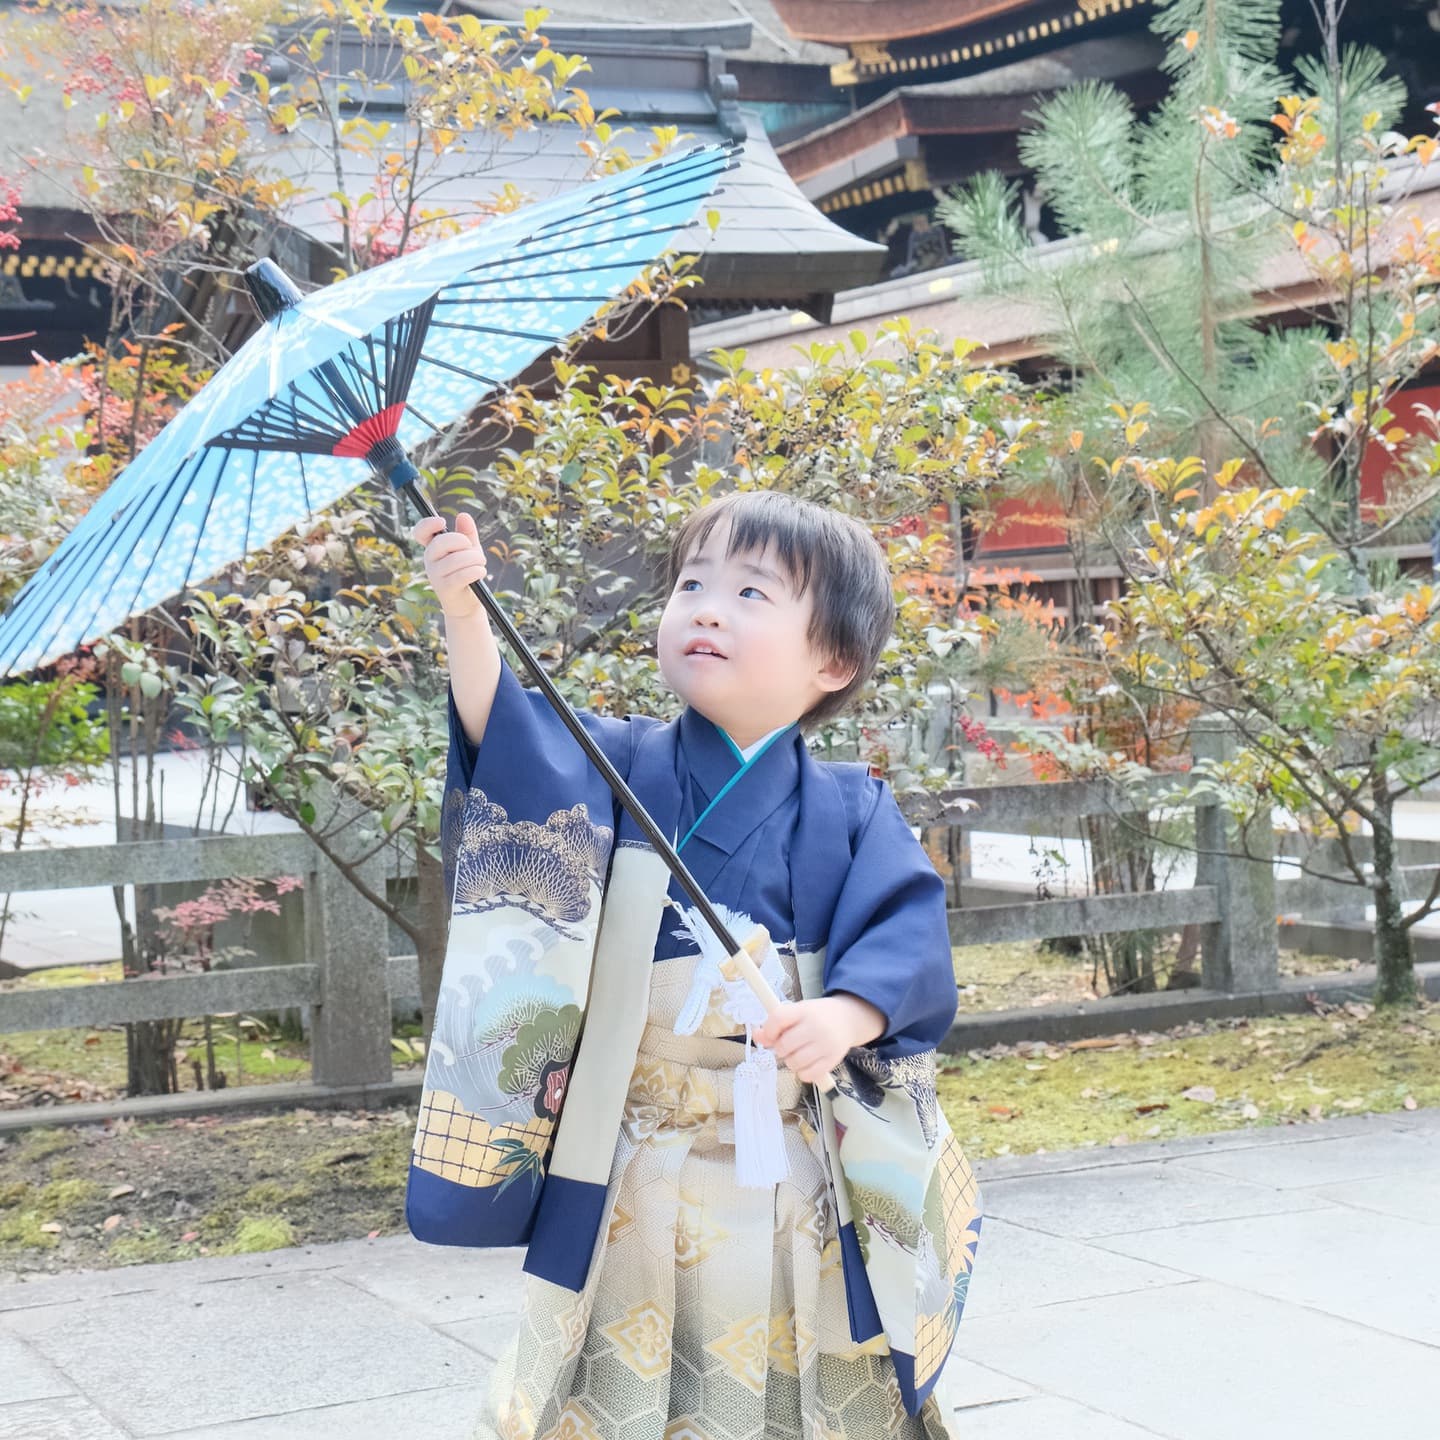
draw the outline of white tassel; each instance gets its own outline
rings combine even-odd
[[[744,1188],[770,1188],[788,1176],[789,1172],[777,1092],[777,1065],[773,1052],[763,1047],[750,1047],[750,1030],[746,1029],[746,1059],[735,1068],[733,1079],[733,1107],[737,1183]]]

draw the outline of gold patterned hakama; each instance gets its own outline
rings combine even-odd
[[[681,957],[653,965],[648,1022],[630,1081],[594,1260],[582,1292],[527,1274],[525,1308],[517,1335],[497,1364],[475,1440],[883,1440],[945,1440],[951,1436],[939,1387],[913,1418],[905,1412],[884,1336],[856,1345],[850,1336],[835,1209],[812,1094],[782,1067],[778,1090],[790,1176],[772,1189],[743,1189],[735,1181],[732,1073],[745,1047],[723,1037],[737,1027],[714,1003],[697,1036],[676,1036],[672,1028],[689,989],[695,958]]]

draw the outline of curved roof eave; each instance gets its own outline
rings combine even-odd
[[[738,168],[727,176],[711,207],[721,216],[713,235],[702,218],[680,234],[675,249],[697,255],[706,299],[796,300],[865,286],[881,278],[886,248],[852,235],[823,215],[800,191],[779,160],[755,112],[741,111],[747,131]],[[574,128],[555,126],[527,132],[487,154],[483,172],[461,147],[441,158],[441,167],[432,177],[424,203],[460,214],[476,210],[510,181],[533,199],[542,199],[583,182],[589,161],[576,147]],[[290,177],[313,192],[288,215],[291,225],[323,244],[334,244],[341,236],[341,219],[333,203],[323,197],[336,186],[318,171],[312,185],[299,166],[331,166],[332,157],[302,146],[278,147],[277,156],[290,170]],[[712,143],[726,138],[719,123],[683,126],[681,139]],[[352,190],[364,180],[358,170],[346,185]]]

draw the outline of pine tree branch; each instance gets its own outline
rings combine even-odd
[[[1122,283],[1135,308],[1145,320],[1152,333],[1148,335],[1132,318],[1132,325],[1137,335],[1152,353],[1185,383],[1191,386],[1215,419],[1219,421],[1245,450],[1272,486],[1279,486],[1264,457],[1234,424],[1209,394],[1201,383],[1188,373],[1165,344],[1154,321],[1143,302],[1128,280],[1122,278]]]

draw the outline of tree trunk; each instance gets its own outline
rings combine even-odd
[[[121,724],[121,657],[112,651],[107,678],[107,705],[111,738],[111,758],[117,843],[158,839],[164,834],[156,798],[155,761],[165,714],[165,699],[147,699],[137,685],[129,688],[128,727]],[[175,1052],[184,1022],[179,1018],[126,1024],[127,1094],[131,1096],[176,1093],[180,1090]],[[124,886],[111,887],[120,923],[122,947],[122,978],[133,979],[154,972],[164,961],[154,912],[160,892],[156,886],[136,883],[134,889],[135,923],[133,929],[125,919]],[[120,813],[120,769],[121,741],[127,730],[130,767],[130,816]],[[131,639],[141,639],[146,621],[134,616],[129,625]],[[142,757],[145,767],[143,808],[141,803],[140,772]]]
[[[131,1022],[125,1025],[127,1045],[127,1095],[132,1096],[176,1093],[180,1090],[175,1054],[182,1023],[179,1019]]]
[[[417,843],[417,905],[419,937],[417,941],[417,956],[421,994],[422,1022],[427,1051],[435,1014],[447,941],[450,912],[450,897],[446,889],[443,864],[440,858],[430,855],[423,843]]]
[[[1154,890],[1154,875],[1148,840],[1139,837],[1147,820],[1140,815],[1128,816],[1095,815],[1086,817],[1085,826],[1090,846],[1094,891],[1102,895],[1146,893]],[[1086,936],[1086,948],[1101,958],[1111,994],[1153,993],[1157,988],[1154,960],[1154,936],[1148,932],[1120,932],[1112,934]]]
[[[1376,1003],[1383,1006],[1410,1006],[1416,1002],[1416,986],[1409,930],[1404,926],[1401,899],[1396,888],[1396,848],[1393,824],[1394,797],[1383,772],[1372,772],[1371,785],[1374,804],[1373,841],[1375,928],[1373,951],[1377,968]]]
[[[175,1053],[183,1022],[175,1019],[126,1023],[127,1077],[127,1096],[178,1093],[180,1088]],[[124,887],[111,887],[120,921],[122,948],[122,977],[130,980],[155,971],[158,948],[156,942],[155,887],[136,883],[134,890],[136,919],[133,928],[124,917]],[[148,821],[135,824],[116,824],[122,842],[155,838],[159,827]]]

